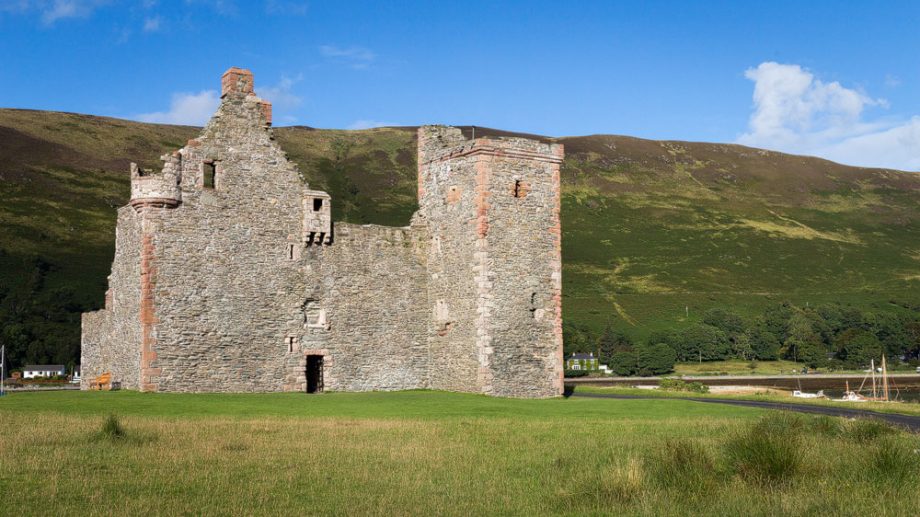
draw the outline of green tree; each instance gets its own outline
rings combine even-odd
[[[746,334],[753,356],[760,360],[775,360],[779,358],[779,354],[782,344],[779,338],[769,330],[768,326],[761,320],[747,330]]]
[[[615,330],[608,324],[605,328],[603,333],[598,340],[598,349],[601,362],[611,362],[614,354],[618,352],[629,352],[633,350],[634,343],[628,335],[621,331]]]
[[[783,346],[783,355],[788,359],[803,362],[809,366],[815,368],[823,365],[826,361],[827,350],[821,335],[817,332],[813,321],[806,313],[798,312],[791,316],[788,325],[787,337]]]
[[[697,324],[691,326],[675,335],[674,350],[679,361],[709,361],[726,359],[730,354],[730,346],[729,341],[725,333],[719,329],[710,325],[702,324]]]
[[[634,375],[638,369],[636,353],[631,351],[617,351],[619,352],[614,352],[607,363],[609,367],[616,375],[623,376],[627,376]]]
[[[657,375],[673,372],[676,361],[676,354],[672,348],[666,343],[638,345],[635,353],[636,357],[637,373],[642,376]]]
[[[879,363],[882,354],[884,353],[884,346],[872,332],[859,328],[851,328],[841,333],[835,341],[837,359],[838,358],[850,367],[862,368],[868,366],[873,358]]]

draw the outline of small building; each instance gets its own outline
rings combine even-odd
[[[43,378],[48,378],[56,376],[66,376],[66,369],[64,365],[25,365],[22,370],[24,379]]]
[[[565,369],[578,371],[582,370],[593,371],[600,369],[599,359],[592,354],[594,353],[573,353],[565,360]]]
[[[74,367],[72,375],[70,380],[71,384],[80,384],[81,380],[81,369],[79,365]]]

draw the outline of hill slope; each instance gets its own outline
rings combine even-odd
[[[563,180],[564,311],[566,320],[598,329],[608,322],[640,338],[657,329],[686,325],[712,306],[731,307],[743,314],[759,310],[766,304],[787,299],[802,305],[834,301],[896,309],[890,302],[918,304],[920,281],[920,174],[849,167],[822,160],[731,145],[643,140],[629,137],[597,136],[558,138],[566,147]],[[81,115],[20,110],[0,110],[0,342],[15,345],[14,365],[26,361],[73,362],[79,355],[79,313],[101,306],[114,245],[115,209],[127,202],[129,190],[128,162],[157,167],[159,155],[179,147],[198,132],[197,128],[148,124]],[[292,127],[274,129],[277,138],[312,186],[331,192],[336,220],[404,226],[416,207],[415,127],[344,131]],[[476,128],[477,135],[504,133]]]

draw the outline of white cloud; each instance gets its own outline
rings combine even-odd
[[[178,93],[173,95],[169,111],[140,114],[134,118],[144,122],[200,126],[205,124],[216,110],[220,102],[218,91],[212,90],[206,90],[195,94],[191,93]]]
[[[155,32],[159,30],[163,19],[159,16],[145,18],[143,29],[146,32]]]
[[[766,62],[746,71],[745,76],[755,83],[753,96],[754,110],[749,121],[749,131],[738,138],[738,143],[793,153],[813,155],[853,165],[909,169],[917,169],[920,164],[920,119],[916,117],[907,122],[895,122],[881,118],[866,120],[863,113],[870,107],[888,107],[887,101],[870,97],[861,91],[844,87],[838,82],[825,83],[798,65]]]
[[[83,18],[87,17],[97,8],[109,2],[99,0],[56,0],[48,4],[43,4],[41,18],[44,25],[53,25],[56,21],[69,18]]]
[[[355,69],[366,69],[373,63],[377,56],[371,51],[365,48],[356,46],[345,48],[332,45],[322,45],[320,48],[320,53],[329,60],[343,64]]]
[[[85,18],[89,16],[98,8],[111,2],[111,0],[0,0],[0,13],[6,13],[22,15],[38,14],[43,25],[52,27],[57,21],[71,18]]]
[[[265,9],[267,14],[274,15],[302,16],[306,15],[308,8],[308,4],[305,2],[283,1],[277,0],[267,0],[265,3]]]
[[[274,119],[288,123],[293,123],[297,121],[297,117],[289,112],[302,105],[303,99],[292,91],[293,86],[303,79],[303,74],[293,77],[283,76],[277,85],[261,88],[256,88],[257,95],[271,102],[273,107]]]
[[[302,104],[302,98],[291,91],[293,86],[304,78],[302,74],[292,78],[287,76],[283,76],[277,85],[263,88],[257,88],[256,93],[261,97],[271,102],[274,108],[286,109],[290,109],[298,107]]]
[[[361,119],[356,121],[347,127],[347,129],[356,130],[368,129],[380,127],[390,127],[398,125],[394,123],[381,121]]]

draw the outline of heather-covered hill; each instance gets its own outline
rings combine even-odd
[[[609,323],[640,338],[654,330],[680,327],[697,320],[708,307],[725,307],[749,315],[772,303],[788,300],[802,306],[834,300],[880,311],[895,311],[920,301],[920,174],[843,166],[828,161],[724,144],[654,141],[618,136],[559,137],[567,151],[563,167],[564,307],[566,321],[598,329]],[[114,245],[115,209],[128,201],[128,162],[157,167],[159,155],[178,148],[198,132],[197,128],[148,124],[75,114],[0,109],[0,341],[11,346],[13,362],[75,362],[79,353],[79,313],[101,306]],[[404,226],[416,207],[415,128],[388,128],[348,131],[276,127],[276,137],[313,187],[330,191],[336,220]],[[505,133],[476,127],[476,135]]]

